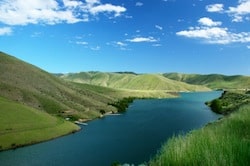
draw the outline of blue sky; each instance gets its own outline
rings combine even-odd
[[[250,75],[250,0],[0,0],[0,50],[53,73],[61,73],[87,71],[103,71],[107,72],[122,71],[131,71],[139,73],[156,73],[173,72],[206,74],[215,73],[230,75],[240,74],[245,75]]]

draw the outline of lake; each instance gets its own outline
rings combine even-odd
[[[199,128],[210,122],[217,120],[221,116],[212,112],[204,103],[220,96],[222,91],[214,91],[210,92],[180,93],[180,98],[166,99],[152,99],[136,100],[132,103],[124,114],[120,115],[113,115],[107,116],[101,119],[94,120],[88,123],[88,126],[82,126],[82,131],[50,141],[8,151],[0,152],[0,166],[19,166],[34,165],[38,166],[67,165],[96,166],[109,166],[116,161],[123,163],[135,164],[137,165],[146,161],[153,157],[161,147],[164,142],[175,134],[184,134],[190,130]]]

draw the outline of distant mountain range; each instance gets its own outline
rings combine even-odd
[[[131,72],[113,72],[115,73],[107,72],[79,72],[81,73],[58,74],[58,76],[68,81],[95,85],[122,89],[143,90],[155,90],[178,91],[198,91],[212,89],[250,89],[250,76],[245,76],[239,75],[229,76],[218,74],[211,74],[207,75],[193,74],[171,73],[157,74],[138,74]]]
[[[80,83],[96,85],[106,87],[114,88],[118,89],[139,90],[150,90],[167,91],[171,92],[188,91],[207,91],[211,89],[209,89],[204,86],[187,84],[187,83],[174,80],[168,78],[161,74],[138,74],[130,72],[118,72],[114,73],[96,72],[82,72],[78,73],[71,73],[63,75],[59,75],[59,77],[69,81]]]
[[[245,76],[239,75],[229,76],[218,74],[201,75],[197,74],[190,74],[172,73],[165,73],[164,76],[170,79],[187,83],[192,84],[199,85],[203,85],[213,89],[250,89],[250,78],[249,76]]]

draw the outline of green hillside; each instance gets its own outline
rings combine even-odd
[[[55,117],[48,114],[42,111],[37,110],[19,103],[8,100],[0,97],[0,139],[0,151],[4,149],[12,148],[16,148],[24,145],[36,143],[42,141],[51,139],[79,130],[79,127],[75,125],[60,118]]]
[[[113,73],[93,72],[83,72],[79,73],[73,73],[67,74],[60,76],[62,78],[66,80],[75,82],[80,83],[84,83],[108,87],[120,89],[137,90],[145,90],[143,91],[150,90],[175,92],[184,91],[205,91],[210,90],[207,88],[202,86],[192,85],[185,83],[169,79],[165,77],[161,74],[146,74],[122,73]]]
[[[166,73],[162,75],[166,76],[165,77],[173,80],[180,81],[191,84],[199,85],[203,85],[213,89],[250,89],[250,77],[248,76],[234,75],[236,76],[228,76],[216,74],[205,75],[191,74],[171,73]]]
[[[86,90],[94,91],[97,93],[104,94],[107,96],[108,96],[114,100],[119,100],[123,98],[129,97],[144,98],[170,98],[178,96],[178,94],[177,93],[173,93],[160,90],[138,90],[120,89],[112,88],[95,85],[88,84],[82,83],[74,83],[76,87],[82,88]]]
[[[13,101],[16,101],[20,103],[23,103],[33,108],[44,111],[49,112],[47,113],[63,116],[67,116],[72,115],[76,117],[88,119],[92,119],[99,116],[100,114],[99,110],[102,109],[111,111],[115,111],[115,108],[107,105],[107,103],[111,102],[116,99],[109,96],[90,90],[78,87],[44,71],[36,67],[26,63],[4,53],[0,53],[0,96],[4,97]]]

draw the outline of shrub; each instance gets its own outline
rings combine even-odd
[[[126,97],[128,98],[124,98],[118,101],[113,103],[109,103],[108,105],[111,105],[117,108],[118,112],[125,112],[129,105],[129,104],[133,102],[135,98],[133,97]]]
[[[221,113],[222,109],[222,105],[220,101],[221,100],[216,99],[212,101],[211,104],[211,108],[214,112]]]
[[[122,165],[118,162],[116,161],[112,163],[111,166],[120,166]]]
[[[100,112],[103,116],[105,114],[105,110],[101,109]]]

